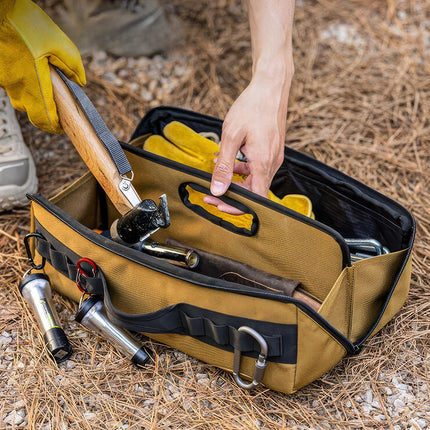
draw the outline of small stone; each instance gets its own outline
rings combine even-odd
[[[12,338],[9,336],[5,336],[3,332],[2,336],[0,336],[0,347],[8,345],[12,342]]]
[[[361,406],[364,412],[368,414],[370,414],[370,413],[373,409],[373,407],[367,403],[363,403]]]
[[[428,420],[421,418],[419,418],[415,420],[420,429],[427,429],[429,424],[429,422]]]
[[[405,404],[403,400],[399,398],[398,398],[394,400],[393,404],[396,409],[403,409],[405,406]]]
[[[367,390],[364,396],[364,401],[367,403],[371,404],[373,400],[373,394],[371,390]]]
[[[139,90],[139,84],[138,84],[135,82],[130,82],[128,86],[131,91],[136,92]]]
[[[22,416],[16,411],[11,411],[4,420],[5,423],[15,425],[20,425],[24,420],[23,416]]]
[[[20,400],[12,404],[14,410],[19,410],[24,408],[25,406],[25,404],[23,400]]]

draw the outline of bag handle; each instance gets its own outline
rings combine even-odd
[[[257,233],[259,226],[259,220],[257,214],[247,206],[229,197],[223,196],[220,199],[243,213],[239,215],[232,215],[218,210],[215,206],[205,203],[203,199],[205,195],[210,194],[210,190],[203,186],[193,182],[183,182],[178,189],[179,196],[183,204],[190,210],[210,222],[234,233],[246,236],[253,236]]]
[[[133,173],[130,165],[118,141],[109,130],[91,102],[79,85],[67,79],[62,72],[51,67],[51,77],[56,105],[61,125],[89,169],[119,212],[123,215],[142,201],[131,184]],[[126,177],[130,173],[132,178]]]

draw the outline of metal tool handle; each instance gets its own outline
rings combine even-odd
[[[22,295],[34,311],[39,327],[43,335],[44,341],[48,351],[55,360],[59,363],[67,359],[72,354],[72,349],[65,334],[58,321],[58,317],[53,304],[51,290],[48,278],[44,275],[40,273],[35,273],[24,277],[19,285],[19,289]]]
[[[101,297],[92,296],[83,302],[75,317],[76,321],[80,323],[84,326],[100,334],[115,345],[135,364],[143,366],[149,360],[149,356],[144,347],[140,345],[131,335],[128,331],[111,323],[106,314]]]

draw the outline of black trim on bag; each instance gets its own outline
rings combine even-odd
[[[204,194],[210,194],[210,190],[207,188],[192,182],[186,182],[179,185],[178,192],[180,197],[185,206],[198,215],[206,219],[214,224],[234,233],[246,236],[252,236],[257,233],[259,225],[258,217],[254,211],[243,204],[225,196],[219,197],[222,201],[242,211],[243,212],[252,216],[252,223],[250,229],[240,228],[229,222],[219,217],[208,212],[202,207],[192,203],[189,199],[189,193],[187,189],[188,186],[194,190]]]
[[[201,114],[197,114],[193,111],[173,106],[158,106],[148,111],[138,124],[129,141],[131,141],[147,133],[163,135],[164,126],[170,122],[176,120],[185,123],[198,133],[202,131],[209,131],[214,132],[221,136],[221,130],[223,122],[221,119],[212,116]]]
[[[326,331],[343,346],[348,354],[356,354],[357,348],[351,341],[335,328],[331,325],[319,314],[304,303],[293,298],[280,294],[243,287],[242,285],[240,289],[229,287],[236,285],[230,282],[210,278],[210,283],[201,281],[205,276],[181,268],[147,255],[135,250],[116,243],[96,233],[82,225],[65,212],[50,202],[45,198],[39,194],[33,195],[28,194],[27,197],[38,204],[58,219],[83,237],[96,245],[113,253],[150,269],[169,276],[204,287],[237,294],[241,294],[268,300],[274,300],[285,303],[292,303]],[[42,228],[42,233],[48,241],[50,234],[35,218],[35,222]]]
[[[365,335],[360,339],[353,344],[358,350],[364,342],[370,337],[376,328],[383,316],[387,308],[391,298],[394,292],[395,288],[401,277],[412,252],[412,247],[413,246],[409,247],[405,258],[393,282],[392,286],[387,294],[385,301],[381,310],[379,314],[374,323],[369,330],[366,335]],[[414,220],[412,230],[412,236],[411,240],[413,244],[416,229],[415,225],[415,221]]]

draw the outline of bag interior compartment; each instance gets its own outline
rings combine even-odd
[[[319,231],[314,228],[305,247],[297,236],[290,241],[288,224],[283,230],[281,220],[288,218],[272,210],[263,209],[269,214],[263,224],[277,226],[270,236],[244,238],[219,229],[215,229],[199,216],[190,212],[178,197],[177,184],[184,183],[176,177],[182,175],[189,180],[188,174],[146,158],[146,152],[134,149],[128,156],[134,166],[136,188],[141,197],[157,200],[162,193],[167,192],[173,225],[164,231],[160,231],[153,237],[162,243],[169,237],[250,265],[258,269],[272,274],[297,280],[302,283],[305,291],[323,303],[344,268],[340,252],[331,265],[326,265],[324,246],[314,234]],[[294,151],[291,155],[287,149],[285,163],[276,176],[271,189],[279,195],[291,193],[302,193],[311,197],[317,219],[326,221],[329,226],[338,230],[347,237],[367,237],[371,235],[390,247],[391,251],[407,248],[413,237],[413,220],[407,211],[383,196],[369,192],[367,188],[336,171],[314,160],[303,159]],[[72,186],[60,195],[56,203],[74,218],[88,228],[107,229],[119,214],[90,175],[84,185]],[[216,280],[215,285],[227,285],[233,282]],[[234,247],[229,246],[232,239],[240,244]],[[321,252],[310,255],[308,252],[319,248]],[[310,226],[299,222],[299,226],[307,228]],[[88,203],[76,205],[77,200]],[[200,279],[193,273],[192,280]],[[280,239],[281,243],[280,249],[276,249]],[[271,249],[267,251],[267,244],[271,244]],[[212,232],[206,235],[205,230]]]
[[[180,199],[177,183],[183,183],[183,178],[190,179],[189,175],[173,170],[138,157],[130,156],[130,160],[139,162],[139,169],[135,169],[135,182],[139,195],[156,201],[163,192],[167,193],[171,218],[171,226],[164,230],[160,230],[153,238],[163,243],[170,237],[198,248],[206,250],[249,265],[259,270],[278,276],[298,280],[306,291],[319,300],[323,300],[344,267],[342,252],[336,240],[326,233],[283,215],[269,208],[255,206],[262,224],[255,236],[248,237],[233,233],[211,223],[188,209]],[[87,175],[58,196],[52,201],[79,223],[90,229],[108,229],[112,222],[120,216],[91,175]],[[202,282],[211,283],[194,273],[189,275],[192,282],[196,280]],[[310,234],[312,243],[308,244],[302,239]],[[216,285],[226,285],[227,281],[217,280]],[[150,181],[155,177],[161,179]],[[318,257],[318,264],[314,264]],[[285,235],[281,233],[284,229]]]
[[[392,252],[398,251],[410,247],[412,243],[414,234],[414,222],[410,213],[398,204],[387,197],[332,168],[308,156],[286,146],[284,162],[274,179],[271,186],[271,190],[277,197],[281,198],[289,194],[303,194],[311,200],[314,213],[317,221],[334,229],[344,238],[364,239],[369,238],[375,239]],[[198,133],[203,132],[211,132],[221,136],[222,120],[214,117],[175,107],[163,106],[152,109],[147,113],[138,125],[132,136],[131,140],[150,134],[163,134],[164,127],[171,121],[178,121],[190,127]]]
[[[316,219],[338,231],[345,238],[355,238],[359,239],[372,238],[378,241],[392,252],[400,251],[411,246],[414,234],[414,222],[411,214],[397,203],[387,197],[332,168],[296,151],[286,148],[284,163],[276,175],[272,183],[271,189],[278,197],[290,193],[300,193],[309,197],[312,203]]]

